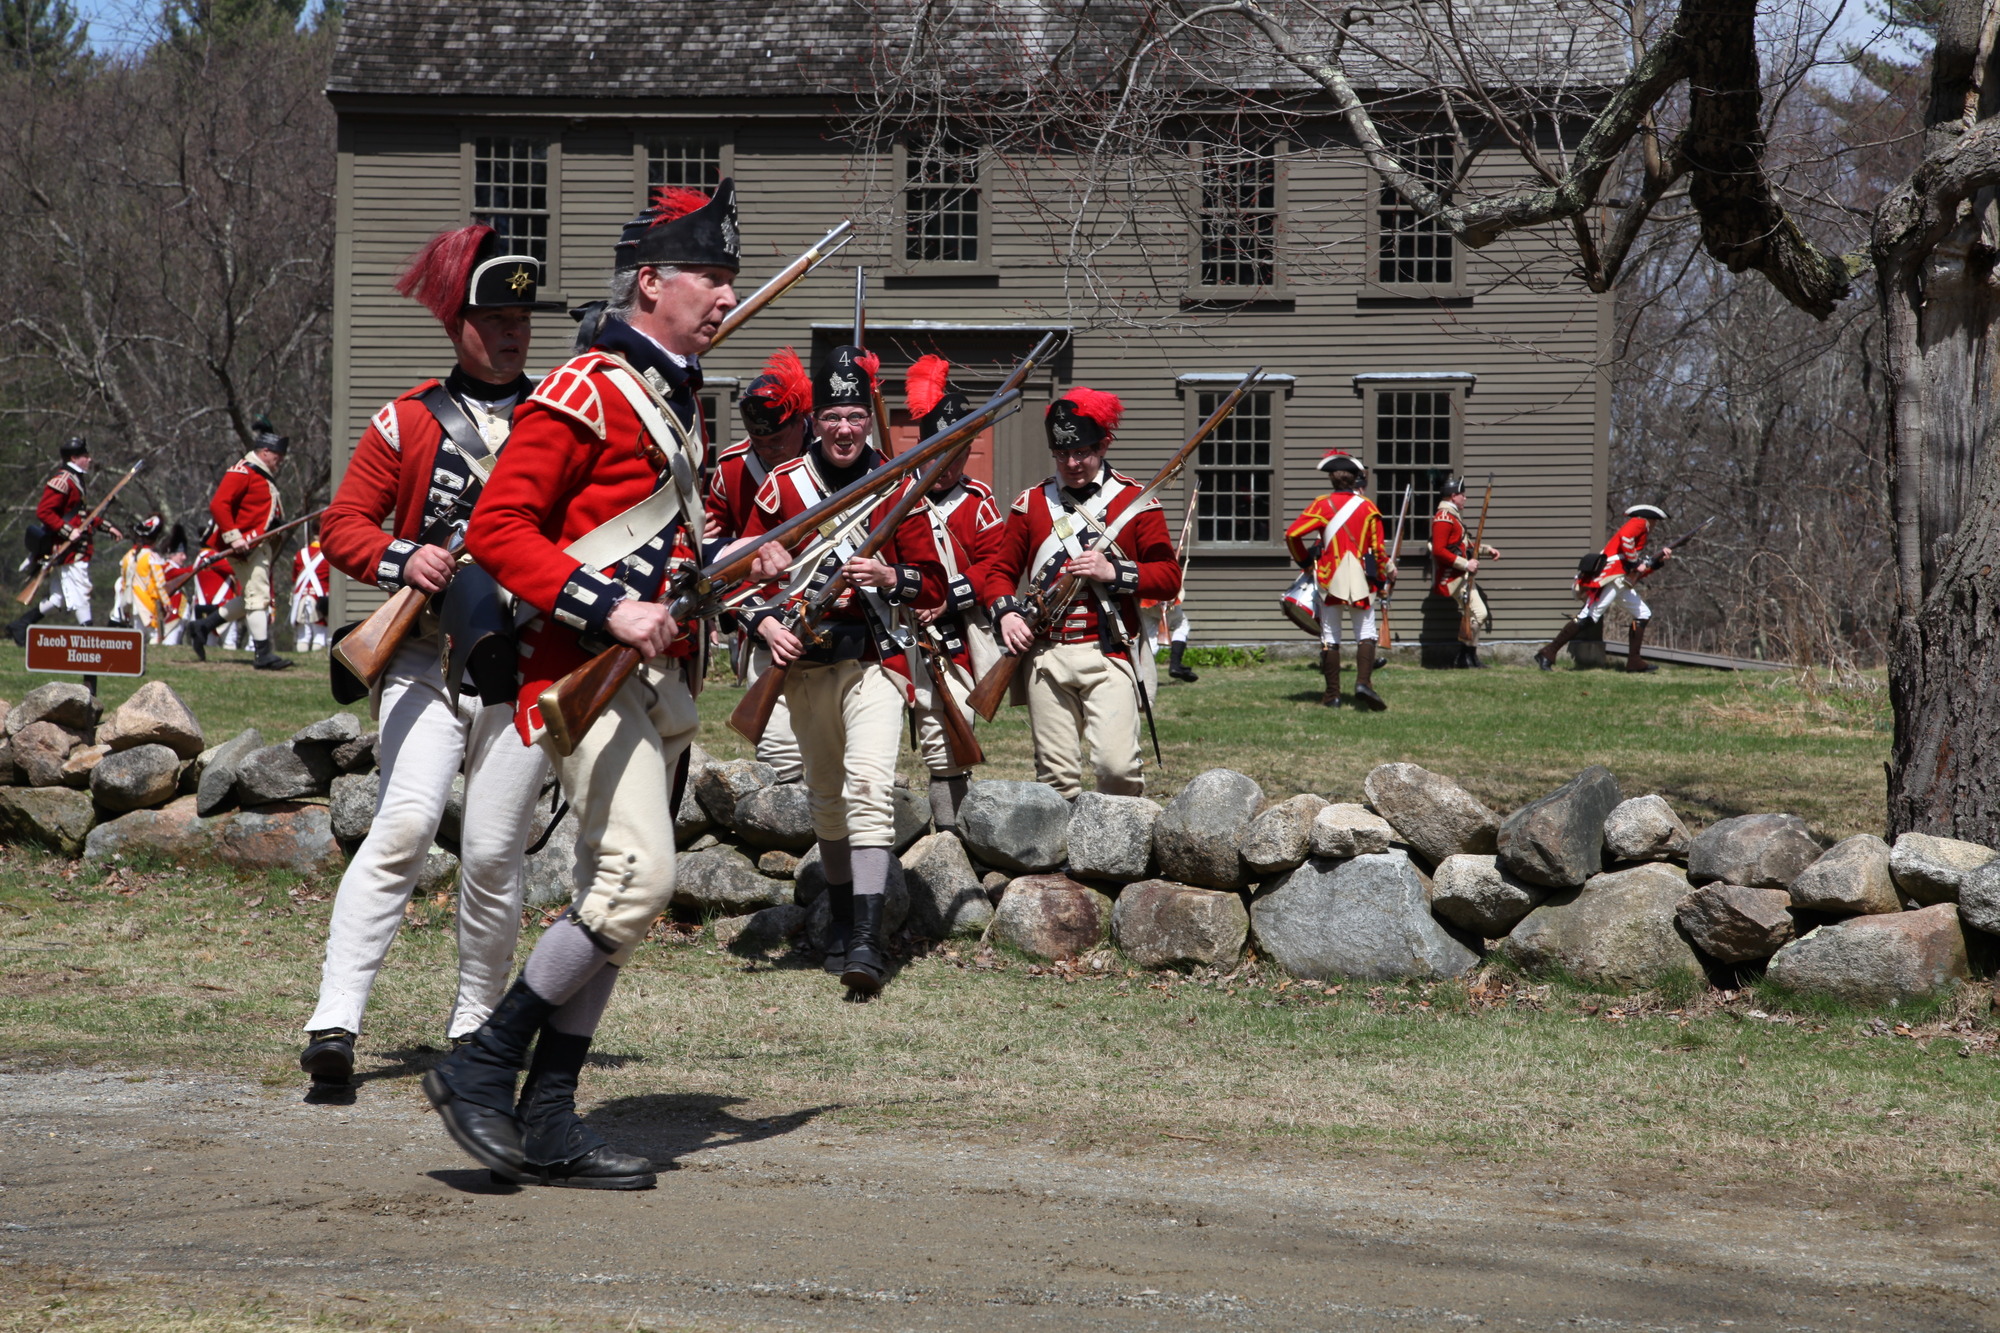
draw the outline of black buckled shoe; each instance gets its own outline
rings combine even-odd
[[[555,1007],[535,993],[523,980],[517,980],[484,1025],[424,1076],[422,1087],[451,1137],[470,1156],[505,1180],[518,1181],[524,1170],[521,1125],[515,1114],[515,1076],[526,1062],[529,1045]]]
[[[357,1034],[337,1028],[308,1032],[309,1041],[299,1059],[300,1069],[309,1075],[312,1082],[305,1099],[311,1104],[335,1104],[351,1102],[353,1095],[354,1045]]]
[[[828,974],[839,975],[845,972],[854,919],[853,906],[855,897],[852,881],[839,884],[829,883],[826,890],[830,917],[826,940],[826,952],[822,967]]]
[[[856,894],[853,899],[853,930],[846,953],[846,964],[841,973],[841,981],[846,987],[862,996],[873,996],[881,990],[886,974],[886,962],[880,948],[880,930],[886,894]]]
[[[1356,684],[1353,695],[1356,706],[1364,710],[1378,712],[1387,711],[1389,704],[1368,684]]]
[[[576,1114],[574,1095],[592,1039],[545,1027],[539,1036],[533,1060],[516,1109],[523,1131],[521,1144],[524,1167],[517,1182],[563,1188],[629,1190],[652,1188],[656,1183],[656,1167],[650,1159],[614,1149]]]

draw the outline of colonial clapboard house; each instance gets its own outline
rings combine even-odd
[[[1143,253],[1108,248],[1088,282],[1060,264],[1036,196],[1068,188],[1060,162],[1001,162],[968,137],[946,147],[890,136],[863,152],[842,128],[883,36],[879,8],[820,0],[621,0],[349,0],[328,91],[339,117],[333,416],[336,464],[384,400],[451,361],[438,326],[391,290],[399,265],[435,231],[475,217],[546,261],[549,291],[575,305],[602,295],[614,237],[652,187],[736,180],[743,213],[744,295],[844,217],[856,217],[859,240],[703,362],[717,434],[739,437],[732,395],[781,344],[815,356],[848,339],[856,262],[870,270],[869,338],[897,398],[902,370],[926,351],[949,357],[964,390],[991,383],[1047,329],[1065,330],[1071,342],[1021,412],[981,441],[971,467],[1007,497],[1048,473],[1041,405],[1074,383],[1117,392],[1128,407],[1113,459],[1127,473],[1149,476],[1246,367],[1262,363],[1271,376],[1197,458],[1187,601],[1198,643],[1301,641],[1276,604],[1293,573],[1282,546],[1285,524],[1324,488],[1315,464],[1332,445],[1363,456],[1385,512],[1414,487],[1398,636],[1413,638],[1436,478],[1449,468],[1496,489],[1487,538],[1507,551],[1486,582],[1500,638],[1545,638],[1568,610],[1576,555],[1600,540],[1607,478],[1609,299],[1582,291],[1550,237],[1527,234],[1474,253],[1384,190],[1330,115],[1305,116],[1250,151],[1196,125],[1188,134],[1183,222],[1155,227]],[[1617,51],[1557,36],[1552,7],[1492,0],[1484,8],[1517,19],[1540,10],[1519,58],[1558,61],[1567,80],[1615,79]],[[566,356],[573,326],[557,314],[539,317],[533,371]],[[372,603],[372,590],[344,585],[335,611],[351,619]],[[1456,633],[1447,607],[1432,605],[1424,637],[1444,643]],[[1439,174],[1453,169],[1449,139],[1417,138]],[[1170,526],[1180,526],[1184,498],[1169,497]],[[1143,312],[1115,312],[1127,290]]]

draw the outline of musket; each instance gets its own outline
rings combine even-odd
[[[852,223],[850,218],[838,224],[727,315],[709,344],[710,351],[719,346],[765,306],[776,300],[795,284],[849,242]]]
[[[1021,396],[1016,388],[994,398],[973,415],[897,459],[875,469],[758,537],[734,544],[712,563],[668,583],[665,600],[674,619],[681,623],[700,616],[703,605],[716,598],[720,585],[731,585],[749,577],[755,552],[771,542],[786,543],[817,527],[827,516],[841,514],[912,470],[926,464],[960,441],[1000,420],[1018,407]],[[637,649],[621,643],[609,647],[547,688],[537,701],[557,753],[569,755],[642,660]]]
[[[936,457],[894,503],[848,560],[872,559],[889,542],[920,499],[969,444],[973,435],[966,433]],[[728,720],[729,726],[754,744],[760,742],[788,678],[792,663],[774,664],[745,693]],[[784,613],[785,627],[803,638],[817,640],[820,621],[852,585],[844,567],[794,609]],[[947,696],[942,705],[948,711],[952,706]]]
[[[874,441],[878,451],[885,459],[892,454],[890,430],[891,420],[882,396],[877,375],[871,385],[871,413],[874,423]],[[855,272],[856,283],[855,288],[852,345],[861,351],[866,351],[866,287],[865,268],[857,266]]]
[[[1413,496],[1413,483],[1407,483],[1396,524],[1388,562],[1389,571],[1399,571],[1400,548]],[[1379,624],[1378,656],[1385,655],[1392,646],[1390,620],[1393,597],[1393,584],[1385,581],[1385,590],[1381,600]]]
[[[398,589],[331,649],[332,656],[344,666],[365,686],[372,687],[377,677],[386,669],[418,622],[432,594],[407,584]],[[445,548],[455,565],[464,560],[462,532],[454,530]]]
[[[1227,419],[1243,398],[1265,373],[1260,365],[1249,371],[1190,437],[1178,453],[1166,463],[1126,509],[1108,527],[1099,548],[1107,550],[1127,520],[1137,515],[1153,495],[1176,477],[1197,448]],[[1031,606],[1024,616],[1032,633],[1038,635],[1057,621],[1083,589],[1086,580],[1077,575],[1061,575],[1048,586],[1035,589],[1029,596]],[[977,683],[967,701],[981,717],[991,721],[1008,691],[1023,659],[1003,648],[1003,654]],[[1150,720],[1150,705],[1142,688],[1139,696]]]
[[[946,687],[949,673],[939,660],[945,656],[942,648],[931,642],[936,637],[931,626],[919,626],[916,651],[924,660],[937,701],[936,710],[944,728],[948,751],[954,765],[967,768],[985,763],[986,758],[974,732],[959,704],[952,699]]]
[[[30,584],[18,595],[17,600],[22,605],[30,604],[49,570],[65,555],[94,531],[97,523],[115,497],[145,466],[146,460],[142,458],[132,464],[129,470],[113,484],[102,499],[90,512],[74,534],[52,549],[42,562]]]
[[[164,582],[163,592],[171,595],[204,570],[233,556],[238,557],[288,531],[319,518],[325,511],[325,507],[269,530],[244,545],[242,551],[217,550],[200,559]]]
[[[1457,597],[1461,610],[1459,642],[1476,646],[1478,640],[1478,628],[1474,621],[1472,601],[1476,571],[1469,571],[1461,583]],[[1489,472],[1489,478],[1482,502],[1482,508],[1471,550],[1471,559],[1476,562],[1483,548],[1483,533],[1487,518],[1493,489],[1492,477]]]
[[[1686,543],[1693,540],[1715,520],[1712,514],[1681,537],[1666,544],[1662,549],[1666,551],[1677,550]],[[1648,577],[1667,561],[1647,560],[1643,566],[1644,572],[1638,577],[1643,578]]]
[[[1184,597],[1187,572],[1191,558],[1191,547],[1190,542],[1200,491],[1199,479],[1189,490],[1176,549],[1178,554],[1182,586],[1180,597]],[[1160,629],[1163,638],[1167,632],[1168,611],[1172,603],[1165,601],[1161,602]]]

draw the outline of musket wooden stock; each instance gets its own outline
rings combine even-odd
[[[940,661],[942,654],[933,650],[926,644],[920,644],[916,650],[926,665],[937,702],[936,709],[945,731],[948,751],[954,765],[965,769],[985,763],[983,750],[971,726],[947,690],[948,672]]]
[[[544,691],[539,701],[544,723],[560,754],[569,755],[643,660],[637,649],[618,643],[565,676],[556,686]]]
[[[245,545],[242,552],[227,550],[215,551],[197,561],[188,568],[165,580],[163,584],[164,592],[171,595],[202,571],[229,558],[240,556],[282,534],[320,517],[325,511],[325,507],[271,529]]]
[[[392,660],[423,612],[429,596],[413,585],[400,588],[332,648],[332,655],[365,685],[371,687]]]
[[[1262,378],[1263,368],[1259,365],[1249,370],[1174,456],[1159,470],[1124,513],[1134,513],[1181,470],[1198,447],[1231,415],[1247,392]],[[974,687],[967,702],[981,718],[990,721],[995,715],[1024,659],[1003,647],[1002,655]],[[1033,613],[1027,617],[1031,631],[1039,636],[1048,625],[1054,624],[1081,590],[1084,580],[1077,575],[1065,575],[1049,589],[1033,594]],[[997,636],[1001,632],[998,623],[993,627]]]
[[[974,433],[960,430],[955,446],[942,452],[909,486],[848,560],[873,559],[892,537],[911,511],[960,452],[967,448]],[[791,664],[773,665],[731,713],[728,725],[754,744],[760,742],[775,706],[777,692],[782,692]],[[816,629],[815,616],[836,604],[853,584],[843,568],[816,594],[794,623],[809,630]],[[777,677],[777,684],[765,688],[766,679]]]
[[[727,315],[709,345],[709,352],[719,346],[767,305],[774,301],[836,251],[847,243],[846,233],[852,228],[851,220],[844,220]]]
[[[46,556],[31,582],[16,598],[24,606],[31,602],[49,570],[80,541],[84,540],[94,530],[98,520],[125,485],[132,480],[145,465],[145,458],[134,462],[125,474],[113,485],[102,499],[85,518],[77,534],[65,540]]]
[[[1400,509],[1389,555],[1388,571],[1399,573],[1400,552],[1405,526],[1413,496],[1413,484],[1407,484]],[[1385,656],[1393,646],[1390,622],[1391,606],[1393,598],[1393,584],[1387,584],[1388,589],[1380,600],[1378,634],[1378,653]]]

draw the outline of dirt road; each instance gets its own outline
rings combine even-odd
[[[2000,1326],[1994,1210],[1888,1198],[1751,1201],[1693,1181],[1574,1179],[1372,1157],[1330,1162],[1270,1162],[1176,1139],[1131,1156],[1067,1156],[1051,1144],[998,1144],[844,1132],[813,1107],[756,1121],[696,1099],[641,1098],[596,1108],[592,1119],[624,1144],[679,1162],[656,1191],[634,1195],[494,1188],[450,1146],[408,1076],[372,1082],[352,1108],[302,1106],[293,1091],[168,1074],[0,1073],[0,1262],[60,1264],[105,1274],[170,1273],[211,1284],[406,1303],[476,1327],[983,1329],[1399,1329],[1584,1326],[1615,1329],[1982,1329]]]

